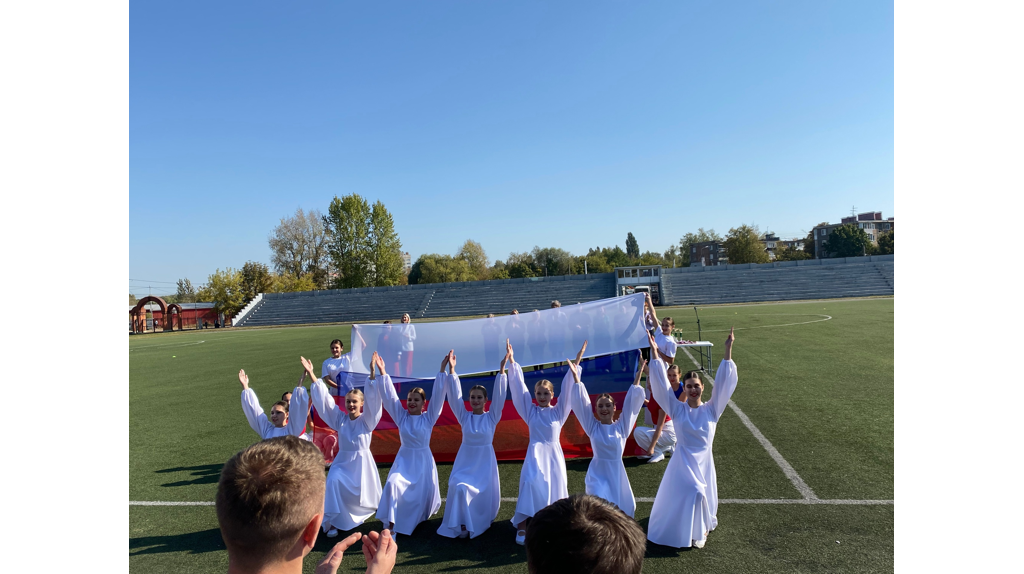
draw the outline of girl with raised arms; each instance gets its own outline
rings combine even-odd
[[[698,373],[692,371],[683,376],[686,402],[677,401],[672,393],[667,377],[665,361],[660,357],[651,362],[649,369],[649,380],[655,400],[670,414],[675,431],[677,444],[661,482],[651,512],[647,539],[657,544],[679,548],[693,546],[702,549],[710,531],[717,527],[718,491],[712,449],[717,424],[737,386],[737,368],[731,357],[735,337],[732,330],[725,343],[724,358],[717,369],[712,396],[706,404],[701,401],[703,386]],[[655,348],[655,338],[649,335],[649,343]]]
[[[265,414],[254,391],[249,386],[249,379],[244,370],[239,371],[238,378],[243,390],[241,397],[242,409],[251,428],[263,439],[292,435],[296,436],[305,440],[309,440],[305,433],[306,424],[305,415],[308,408],[309,398],[303,385],[306,375],[304,371],[298,385],[293,390],[289,400],[275,402],[271,409],[271,414],[269,421]],[[289,412],[298,413],[295,417],[289,419]]]
[[[598,396],[595,416],[587,390],[581,379],[579,366],[570,362],[569,367],[576,382],[570,395],[571,405],[582,428],[590,438],[593,454],[585,479],[586,493],[602,498],[614,504],[629,516],[634,517],[636,504],[622,459],[624,449],[644,401],[644,389],[638,385],[646,362],[641,359],[634,383],[629,389],[623,403],[623,409],[618,421],[614,421],[615,403],[611,395],[606,393]]]
[[[381,484],[375,461],[370,450],[372,434],[382,415],[382,408],[380,395],[376,388],[367,385],[365,393],[358,389],[350,389],[345,396],[345,411],[339,408],[323,380],[315,378],[312,363],[303,357],[301,361],[309,376],[315,379],[311,386],[313,403],[324,422],[337,432],[339,450],[327,475],[322,526],[328,537],[336,537],[339,530],[346,531],[359,526],[376,511],[381,495]]]
[[[451,538],[475,538],[488,529],[498,513],[500,502],[500,487],[497,463],[493,443],[494,434],[503,410],[507,389],[506,363],[510,358],[510,349],[500,363],[500,372],[495,378],[493,389],[495,393],[488,412],[485,408],[488,398],[486,389],[482,386],[474,386],[469,392],[469,400],[472,411],[467,411],[462,398],[461,382],[455,371],[456,359],[454,351],[450,352],[447,361],[449,372],[447,379],[447,399],[462,428],[463,439],[450,475],[445,513],[438,534]]]
[[[441,412],[444,402],[446,376],[443,371],[448,359],[447,355],[441,364],[441,370],[434,379],[432,398],[424,412],[425,391],[418,387],[411,389],[407,396],[407,409],[403,408],[391,378],[386,374],[384,360],[375,353],[372,360],[381,373],[381,380],[371,379],[370,385],[378,388],[382,398],[383,405],[399,429],[401,445],[388,475],[376,516],[394,533],[411,535],[417,525],[437,512],[441,503],[437,470],[430,448],[430,440],[433,428]]]
[[[555,390],[549,380],[541,380],[535,386],[536,406],[532,401],[520,366],[515,362],[511,344],[507,342],[507,354],[511,367],[509,373],[509,393],[518,414],[528,424],[530,432],[528,449],[521,472],[518,500],[512,522],[517,528],[516,542],[521,545],[525,544],[525,531],[527,520],[537,512],[558,500],[568,497],[565,460],[560,443],[561,430],[571,411],[567,391],[573,383],[573,374],[568,369],[563,379],[561,395],[555,407],[550,406]],[[586,341],[577,356],[576,364],[577,368],[586,346]]]

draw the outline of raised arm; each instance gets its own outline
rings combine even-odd
[[[623,436],[627,436],[635,424],[640,411],[644,404],[644,388],[635,385],[630,387],[624,400],[620,417],[617,423],[622,425]],[[656,439],[651,443],[656,445]]]
[[[295,436],[303,435],[306,429],[306,419],[310,401],[305,388],[302,384],[308,374],[304,371],[298,385],[293,389],[289,404],[289,413],[294,413],[294,416],[289,416],[287,425],[288,433]]]
[[[725,349],[724,358],[719,365],[716,375],[712,395],[707,404],[714,414],[714,420],[718,420],[724,411],[736,388],[738,380],[737,369],[731,358],[732,354],[732,348],[735,338],[733,328],[725,343]]]
[[[585,340],[577,355],[575,362],[571,361],[567,361],[569,367],[563,379],[561,391],[557,403],[554,407],[558,411],[558,415],[562,424],[564,425],[572,409],[571,404],[572,389],[577,383],[581,383],[581,369],[580,365],[588,343],[589,342]]]
[[[313,380],[310,387],[311,403],[321,417],[328,425],[337,430],[337,418],[341,415],[340,410],[331,396],[328,388],[322,379],[318,379],[312,376]],[[302,364],[308,374],[312,373],[312,363],[303,357],[301,357]],[[295,391],[293,391],[293,400],[295,397]],[[289,408],[291,412],[292,407],[290,404]]]
[[[584,384],[577,378],[576,382],[572,383],[569,392],[570,406],[580,424],[584,431],[588,436],[592,435],[594,425],[600,423],[593,414],[591,400]],[[563,395],[565,394],[564,390],[565,382],[563,380]]]
[[[460,424],[464,424],[463,419],[469,412],[466,408],[462,395],[461,388],[461,381],[456,373],[447,374],[446,388],[446,398],[451,408]]]
[[[493,386],[490,409],[488,413],[496,426],[501,418],[507,394],[508,384],[508,377],[506,371],[506,365],[511,356],[510,350],[501,362],[499,374],[495,376],[495,381]]]
[[[435,424],[439,417],[444,405],[444,400],[446,388],[447,375],[440,371],[435,377],[432,389],[431,398],[427,405],[427,409],[424,414],[429,418],[430,424]]]
[[[654,400],[660,405],[663,411],[670,409],[671,401],[675,401],[667,376],[667,366],[664,360],[656,353],[652,353],[651,357],[654,359],[648,366],[648,380]],[[648,337],[652,349],[657,349],[653,336],[649,334]]]
[[[379,387],[374,380],[369,380],[364,389],[364,398],[363,413],[358,420],[362,421],[368,430],[374,430],[382,417],[382,399]]]
[[[244,370],[240,370],[238,376],[243,388],[241,399],[242,409],[251,428],[262,438],[270,431],[273,425],[268,419],[259,403],[258,398],[253,390],[248,387],[249,380]]]

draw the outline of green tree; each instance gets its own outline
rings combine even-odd
[[[758,263],[768,263],[770,259],[760,238],[761,235],[757,227],[744,224],[738,227],[730,229],[725,242],[725,246],[727,250],[729,264]]]
[[[241,288],[245,302],[247,303],[253,299],[260,293],[265,293],[270,291],[272,280],[271,274],[268,266],[258,262],[248,261],[243,266],[240,272],[241,276]]]
[[[402,281],[404,273],[401,248],[402,244],[394,228],[393,218],[382,202],[378,200],[373,206],[370,214],[369,229],[369,248],[370,264],[369,272],[370,278],[369,282],[374,286],[390,286],[397,285]]]
[[[130,293],[129,296],[129,305],[133,306],[137,304],[138,300],[134,295]]]
[[[834,228],[822,246],[825,253],[830,257],[853,257],[872,253],[873,246],[866,232],[855,224],[849,223]]]
[[[472,272],[468,264],[465,260],[453,257],[450,255],[429,254],[421,255],[413,265],[409,277],[410,284],[416,283],[421,284],[456,282],[461,282],[471,280]]]
[[[635,238],[631,232],[628,232],[626,243],[626,253],[628,257],[632,260],[640,259],[640,252],[637,240]]]
[[[286,292],[298,292],[315,290],[318,286],[315,282],[313,274],[306,274],[297,276],[289,273],[273,275],[271,284],[269,288],[269,292],[281,293]]]
[[[542,248],[535,246],[531,253],[534,266],[538,271],[537,275],[553,276],[569,274],[572,256],[568,251],[558,248],[550,247]]]
[[[313,277],[317,288],[323,289],[328,287],[330,260],[328,252],[328,235],[323,216],[319,210],[304,211],[300,207],[292,217],[281,218],[279,225],[275,227],[268,241],[272,254],[271,263],[277,273],[289,273],[296,276],[310,273]]]
[[[696,233],[690,232],[686,233],[679,241],[679,248],[680,266],[687,267],[690,265],[691,247],[694,244],[710,241],[723,241],[722,237],[712,229],[708,230],[699,227]]]
[[[783,246],[778,246],[775,251],[775,261],[789,261],[809,259],[813,257],[807,252],[803,250],[790,248]]]
[[[587,255],[577,258],[586,261],[586,273],[605,273],[613,271],[614,268],[601,253],[600,250],[590,249]],[[574,267],[574,272],[582,273],[582,261],[579,266]]]
[[[455,257],[466,261],[470,268],[474,280],[483,280],[489,278],[488,261],[485,251],[481,244],[470,239],[467,239],[457,252]]]
[[[810,258],[816,258],[815,241],[814,230],[812,229],[808,234],[804,241],[804,246],[803,248],[804,252],[808,254]],[[826,223],[820,225],[827,225],[827,221]]]
[[[661,265],[664,267],[670,267],[671,263],[664,258],[662,254],[650,251],[647,251],[641,254],[637,260],[637,265]]]
[[[543,273],[535,263],[532,254],[526,252],[520,253],[512,252],[505,263],[505,268],[510,278],[526,278],[538,276]]]
[[[632,264],[627,254],[618,245],[611,248],[601,248],[599,247],[588,250],[588,258],[594,255],[601,255],[604,259],[608,266],[610,271],[616,267],[628,266]]]
[[[179,302],[188,302],[193,303],[197,301],[197,291],[188,278],[177,279],[177,288],[176,297]]]
[[[680,261],[680,255],[678,246],[672,244],[663,254],[663,258],[666,263],[666,267],[675,267]]]
[[[878,245],[874,253],[880,255],[894,254],[894,230],[880,234],[877,241]]]
[[[244,301],[241,272],[230,268],[222,271],[218,268],[215,272],[208,277],[207,284],[200,288],[199,292],[203,299],[214,303],[214,308],[217,313],[222,313],[228,316],[234,316],[244,305]]]
[[[370,229],[371,209],[367,201],[357,194],[353,194],[333,199],[323,220],[328,239],[327,250],[338,276],[334,285],[339,288],[353,288],[367,286],[371,281],[372,256],[370,242]]]

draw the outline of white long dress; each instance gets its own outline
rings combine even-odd
[[[348,412],[338,407],[330,393],[330,389],[319,378],[311,386],[314,405],[322,419],[338,433],[338,452],[327,475],[322,528],[326,532],[333,528],[344,531],[352,529],[360,525],[376,511],[381,495],[380,477],[370,447],[373,431],[382,416],[381,399],[378,390],[370,386],[365,388],[363,414],[354,420],[350,419]]]
[[[417,525],[437,512],[441,503],[437,470],[430,448],[430,440],[433,428],[443,407],[446,375],[440,372],[435,379],[431,398],[421,415],[411,416],[401,403],[390,377],[386,375],[370,383],[380,388],[384,408],[391,416],[399,430],[401,445],[387,478],[376,516],[386,525],[394,522],[394,531],[400,534],[411,535]]]
[[[705,540],[705,534],[717,527],[718,491],[712,452],[712,446],[717,424],[737,386],[737,370],[734,361],[722,360],[717,371],[711,399],[697,408],[692,408],[685,402],[675,399],[668,381],[665,362],[659,359],[650,364],[650,381],[654,398],[671,416],[676,435],[677,443],[658,490],[649,521],[648,540],[655,543],[678,548],[691,546],[693,540]]]
[[[561,430],[571,411],[567,389],[576,383],[571,372],[567,372],[562,382],[562,390],[556,405],[543,408],[533,404],[530,391],[526,388],[521,367],[513,362],[509,370],[509,394],[519,415],[529,426],[529,444],[521,472],[518,499],[512,522],[516,526],[553,502],[568,497],[566,464],[560,442]]]
[[[644,389],[633,384],[627,392],[619,419],[611,424],[602,424],[595,416],[592,410],[590,398],[582,381],[574,386],[571,396],[572,408],[584,431],[590,438],[593,454],[585,479],[586,493],[602,498],[616,505],[630,517],[634,516],[636,504],[622,459],[624,448],[644,402]]]
[[[292,435],[309,441],[305,433],[306,421],[305,414],[308,409],[309,398],[304,387],[300,385],[293,389],[291,399],[289,403],[289,413],[300,413],[295,416],[289,416],[287,424],[282,427],[275,427],[265,414],[253,389],[249,388],[242,391],[241,402],[243,411],[251,428],[263,439]]]
[[[463,525],[474,539],[488,529],[498,513],[500,504],[500,484],[496,456],[493,447],[494,434],[502,412],[507,392],[507,376],[503,374],[496,375],[490,410],[480,415],[476,415],[467,410],[462,398],[461,383],[457,374],[447,376],[447,399],[462,428],[463,438],[449,479],[447,499],[444,515],[438,534],[451,538],[458,537]]]

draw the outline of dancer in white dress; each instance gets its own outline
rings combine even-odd
[[[522,546],[525,542],[525,529],[527,520],[539,511],[555,501],[568,497],[565,459],[560,443],[561,430],[571,411],[568,391],[574,383],[572,372],[567,370],[562,382],[562,390],[556,406],[550,406],[555,390],[549,380],[541,380],[535,386],[535,394],[538,404],[534,405],[524,379],[521,367],[515,362],[511,344],[506,344],[511,367],[509,373],[509,394],[520,417],[528,424],[530,432],[528,448],[521,472],[518,500],[512,522],[517,528],[516,542]],[[577,367],[587,346],[585,342],[576,360]]]
[[[401,445],[388,476],[376,516],[394,533],[411,535],[417,525],[437,512],[441,503],[437,470],[430,448],[430,440],[433,428],[441,412],[444,402],[446,376],[443,369],[448,357],[442,363],[442,371],[437,374],[434,381],[431,399],[424,412],[425,393],[422,388],[414,388],[407,394],[407,409],[403,408],[390,377],[385,374],[385,364],[378,354],[373,359],[383,375],[379,381],[371,381],[371,385],[378,387],[385,408],[399,429]]]
[[[461,382],[455,371],[456,358],[453,351],[448,359],[447,399],[462,428],[463,438],[450,475],[445,512],[438,534],[451,538],[475,538],[488,529],[499,511],[500,499],[500,487],[497,463],[493,443],[494,434],[502,413],[507,391],[507,376],[505,370],[509,355],[505,356],[500,365],[500,372],[495,378],[493,389],[495,393],[489,411],[484,410],[487,399],[486,388],[475,385],[468,394],[472,411],[467,411],[462,399]]]
[[[634,383],[629,389],[624,400],[622,411],[618,421],[614,421],[615,403],[611,395],[606,393],[597,398],[596,418],[591,408],[591,401],[577,366],[570,362],[569,367],[576,381],[571,393],[571,405],[582,428],[590,438],[593,454],[585,479],[586,493],[600,497],[614,504],[629,516],[634,517],[636,503],[625,469],[622,458],[624,449],[644,401],[644,390],[639,384],[645,361],[641,360],[641,368],[637,371]]]
[[[360,525],[376,511],[381,495],[381,484],[375,461],[370,450],[372,434],[382,415],[381,396],[372,385],[367,386],[365,394],[358,389],[352,389],[346,394],[344,412],[336,405],[328,387],[322,379],[316,379],[311,386],[313,403],[324,422],[337,432],[339,449],[326,479],[326,485],[322,526],[328,537],[336,537],[339,530],[350,530]],[[303,365],[311,377],[315,378],[312,363],[302,357]]]
[[[699,377],[684,379],[686,402],[677,401],[672,394],[667,378],[664,360],[656,359],[650,366],[650,381],[655,399],[670,413],[677,437],[677,445],[658,490],[651,513],[647,539],[657,544],[679,548],[692,546],[703,548],[709,532],[717,526],[718,491],[712,449],[717,424],[737,386],[737,371],[735,363],[731,359],[734,335],[731,331],[725,343],[724,358],[717,369],[712,396],[707,403],[700,402],[703,385]],[[655,345],[654,339],[650,336],[650,344]]]
[[[305,419],[304,414],[308,408],[309,398],[302,384],[306,376],[305,372],[297,385],[293,390],[289,402],[278,401],[271,408],[271,415],[269,421],[263,410],[254,391],[249,386],[249,380],[244,370],[239,370],[238,377],[243,389],[241,397],[242,409],[252,429],[263,439],[290,435],[309,440],[305,433]],[[292,418],[289,418],[289,412],[301,413]]]

